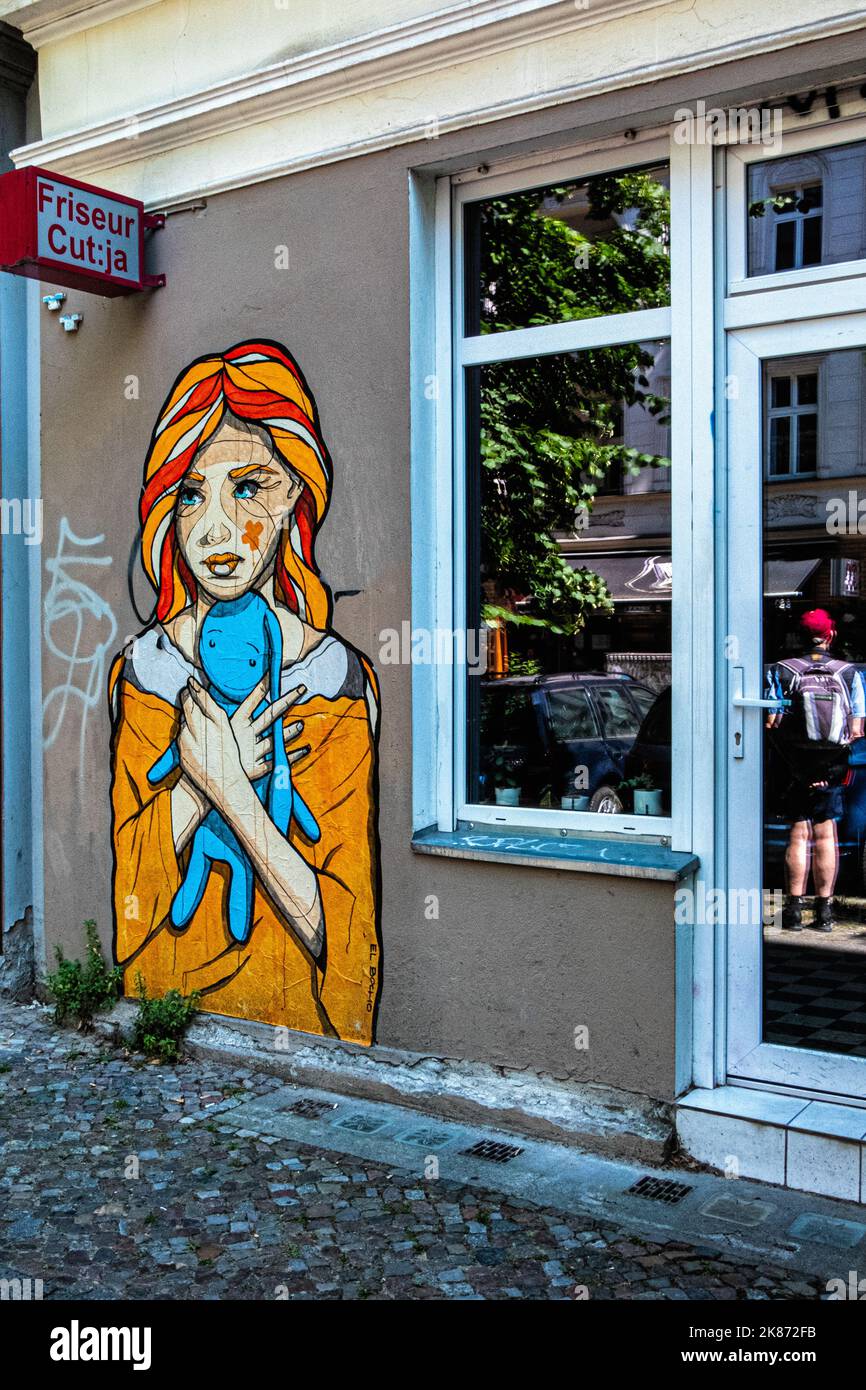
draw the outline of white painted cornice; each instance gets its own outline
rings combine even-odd
[[[170,150],[182,145],[387,85],[479,58],[669,4],[669,0],[592,0],[584,7],[571,0],[464,0],[458,4],[422,17],[287,60],[127,116],[61,134],[13,152],[16,164],[41,163],[72,173],[77,169],[96,170]]]
[[[374,119],[354,138],[328,144],[329,121],[322,122],[322,142],[298,152],[289,137],[279,158],[257,164],[249,156],[255,148],[255,128],[267,123],[273,128],[288,117],[397,84],[509,51],[532,50],[531,45],[591,27],[603,33],[606,21],[670,7],[669,0],[590,0],[586,10],[572,0],[466,0],[447,9],[253,72],[116,119],[57,135],[11,152],[16,166],[38,164],[87,179],[107,169],[153,169],[140,191],[151,208],[218,192],[423,138],[427,132],[418,118],[406,123]],[[851,8],[833,16],[747,37],[707,25],[706,44],[670,58],[649,55],[646,41],[623,53],[602,75],[582,76],[578,62],[568,83],[513,91],[484,105],[465,102],[436,117],[441,134],[609,91],[649,83],[866,27],[863,8]],[[245,158],[234,152],[217,178],[210,161],[206,179],[187,170],[177,180],[155,170],[167,152],[192,153],[198,147],[215,151],[214,139],[234,133],[247,136]],[[376,105],[368,99],[363,105],[363,116],[372,116]]]
[[[38,48],[47,43],[68,37],[81,31],[124,16],[135,11],[157,4],[161,0],[16,0],[0,0],[0,18],[19,29],[33,48]]]

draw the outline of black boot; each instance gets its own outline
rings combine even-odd
[[[833,908],[833,899],[829,897],[816,897],[814,901],[814,930],[830,934],[834,929]]]
[[[787,898],[782,914],[782,928],[785,930],[799,932],[803,930],[802,921],[802,896],[791,896]]]

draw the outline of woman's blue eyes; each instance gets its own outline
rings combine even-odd
[[[239,500],[253,500],[257,495],[260,489],[260,484],[252,480],[246,479],[237,483],[233,490],[233,495]],[[191,507],[196,505],[203,500],[203,493],[198,489],[191,486],[180,488],[179,497],[180,506]]]

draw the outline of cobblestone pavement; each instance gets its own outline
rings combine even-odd
[[[654,1244],[595,1218],[571,1216],[487,1191],[395,1173],[348,1156],[278,1140],[231,1133],[226,1124],[232,1106],[283,1085],[276,1077],[208,1062],[187,1061],[173,1068],[131,1060],[103,1043],[57,1027],[43,1008],[0,1004],[0,1277],[42,1279],[45,1299],[573,1299],[816,1299],[824,1287],[787,1270],[747,1266],[740,1257],[677,1242]]]

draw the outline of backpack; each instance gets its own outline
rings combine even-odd
[[[851,694],[843,673],[849,669],[850,663],[829,659],[819,662],[804,657],[787,659],[777,664],[791,673],[792,679],[787,693],[791,701],[790,712],[799,738],[807,747],[828,749],[843,747],[849,743],[851,738],[852,705]]]

